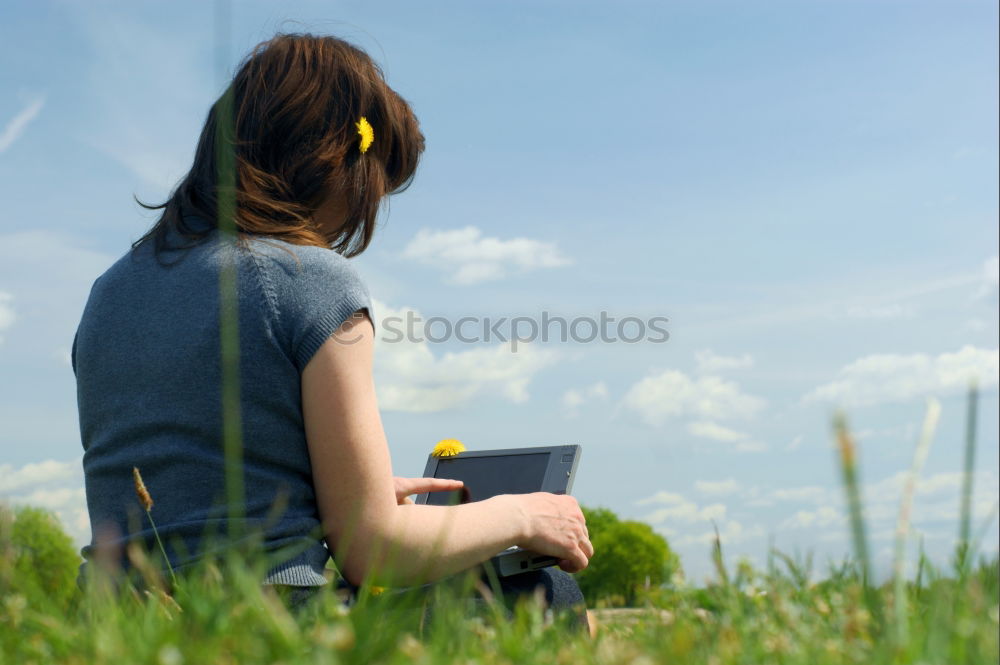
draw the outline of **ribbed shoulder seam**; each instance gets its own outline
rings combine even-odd
[[[281,324],[280,312],[276,290],[268,270],[263,266],[257,253],[250,246],[247,250],[256,275],[258,283],[265,297],[272,320],[273,324],[276,328],[275,332],[284,334]]]

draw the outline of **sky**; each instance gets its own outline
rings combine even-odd
[[[856,437],[871,549],[879,571],[888,570],[900,498],[930,398],[940,400],[941,416],[916,491],[908,560],[922,547],[939,564],[947,563],[957,535],[967,386],[974,378],[980,387],[973,507],[983,553],[997,551],[998,449],[998,15],[994,1],[542,2],[235,2],[221,13],[211,3],[15,2],[6,4],[0,28],[0,394],[0,498],[54,509],[80,546],[89,540],[70,346],[91,284],[156,218],[134,201],[162,202],[187,170],[207,111],[250,48],[279,31],[307,31],[344,37],[368,51],[419,117],[428,145],[412,187],[393,199],[369,250],[354,260],[375,301],[377,388],[396,475],[417,476],[438,439],[459,438],[470,450],[578,443],[583,451],[573,491],[582,503],[650,523],[679,552],[689,580],[699,584],[712,574],[710,546],[717,527],[726,559],[765,565],[770,547],[815,561],[816,574],[847,556],[851,545],[831,430],[833,413],[842,408]],[[472,316],[465,338],[484,320],[505,320],[488,341],[441,340],[447,324]],[[421,339],[397,341],[387,326],[406,317],[438,318]],[[562,340],[557,322],[547,340],[509,341],[552,319],[565,321],[577,338]],[[603,315],[617,338],[586,340]]]

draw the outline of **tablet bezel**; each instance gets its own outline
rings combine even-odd
[[[544,446],[521,448],[464,451],[456,456],[442,457],[429,456],[424,472],[424,477],[434,478],[441,460],[470,457],[494,457],[550,453],[541,488],[537,490],[557,494],[570,494],[581,452],[581,445],[572,445]],[[428,497],[427,492],[416,496],[415,503],[425,504]]]

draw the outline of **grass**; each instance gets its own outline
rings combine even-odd
[[[349,611],[334,593],[326,593],[299,611],[291,611],[275,591],[258,586],[264,572],[259,562],[232,554],[226,561],[205,562],[198,570],[179,576],[168,596],[163,579],[143,553],[132,553],[145,577],[146,592],[129,585],[117,591],[99,577],[86,593],[57,597],[44,584],[54,571],[41,570],[34,584],[10,538],[10,519],[0,521],[0,663],[155,663],[161,665],[192,663],[405,663],[548,664],[683,663],[717,665],[744,663],[809,664],[998,663],[1000,618],[1000,560],[973,559],[976,543],[970,543],[968,490],[964,491],[959,539],[951,570],[939,570],[921,555],[914,580],[902,578],[902,549],[898,549],[893,578],[876,585],[868,563],[857,455],[845,418],[837,417],[834,430],[857,556],[833,567],[817,582],[809,558],[802,562],[772,549],[766,571],[755,570],[745,562],[728,571],[718,541],[711,552],[718,580],[704,588],[665,587],[645,593],[640,608],[595,610],[600,628],[595,639],[571,628],[565,617],[551,616],[529,598],[509,613],[498,605],[468,602],[476,593],[468,579],[436,586],[431,595],[405,592],[371,593],[364,589]],[[931,403],[910,476],[915,484],[937,419],[936,405]],[[900,532],[908,530],[912,485],[900,508]]]
[[[813,583],[806,567],[786,557],[768,573],[742,565],[724,582],[704,588],[660,590],[638,611],[598,610],[601,629],[596,640],[568,628],[558,617],[551,621],[538,606],[526,601],[508,618],[490,607],[473,613],[452,589],[441,590],[432,620],[423,621],[421,597],[364,594],[349,612],[332,593],[297,613],[289,611],[277,595],[258,586],[256,572],[239,561],[205,566],[199,573],[181,578],[172,596],[161,592],[97,591],[75,597],[68,607],[56,607],[42,594],[5,591],[0,610],[0,644],[3,662],[16,663],[318,663],[708,663],[997,663],[998,561],[982,562],[962,576],[946,576],[922,561],[922,582],[904,584],[907,605],[905,641],[881,624],[869,603],[873,598],[886,616],[894,603],[892,583],[872,589],[852,565],[832,569],[825,580]]]

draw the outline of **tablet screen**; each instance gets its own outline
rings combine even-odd
[[[439,458],[435,477],[462,480],[465,484],[465,492],[433,492],[428,494],[427,505],[447,505],[482,500],[500,494],[518,494],[536,492],[542,489],[550,455],[546,453],[537,453],[494,456],[478,456],[447,458]]]

